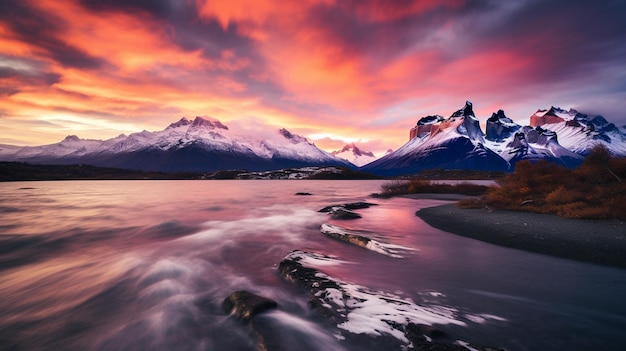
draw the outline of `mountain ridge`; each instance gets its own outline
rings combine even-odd
[[[409,131],[409,141],[398,149],[360,168],[360,170],[380,175],[392,176],[410,174],[433,168],[496,171],[511,171],[517,162],[524,160],[536,161],[544,159],[568,167],[574,167],[580,164],[586,155],[597,144],[602,144],[615,156],[626,156],[626,130],[624,132],[601,116],[590,116],[571,109],[567,111],[554,106],[544,110],[540,109],[532,115],[530,126],[521,126],[506,116],[503,110],[496,111],[486,121],[485,133],[480,129],[480,124],[473,111],[473,104],[467,100],[465,105],[446,118],[440,115],[430,115],[420,118],[414,127]]]
[[[283,128],[262,135],[251,129],[243,133],[235,131],[216,119],[208,117],[182,118],[160,131],[142,131],[105,140],[82,139],[75,135],[69,135],[59,142],[47,145],[22,147],[0,144],[0,160],[47,164],[88,164],[96,166],[167,172],[208,172],[232,169],[245,169],[251,171],[265,171],[289,168],[334,166],[345,167],[384,176],[412,174],[429,169],[450,169],[510,172],[517,162],[524,160],[546,160],[568,167],[576,167],[596,144],[602,144],[615,156],[626,156],[626,127],[620,128],[599,115],[591,116],[572,109],[566,110],[552,106],[547,109],[538,109],[530,118],[530,125],[525,126],[515,123],[501,108],[486,119],[484,132],[469,100],[465,105],[446,118],[439,114],[421,117],[409,133],[409,142],[377,159],[373,153],[362,150],[355,143],[346,144],[342,149],[331,152],[321,150],[306,138]]]
[[[0,158],[5,161],[16,161],[43,164],[88,164],[96,166],[167,172],[204,172],[228,169],[246,169],[252,171],[265,171],[286,168],[316,166],[337,166],[351,168],[356,168],[353,164],[318,148],[304,137],[294,134],[283,128],[275,132],[270,139],[258,139],[253,136],[238,134],[219,121],[202,117],[196,117],[192,120],[183,117],[179,121],[169,124],[164,130],[152,132],[144,131],[104,140],[81,139],[74,135],[67,136],[60,142],[54,144],[14,149],[4,148]]]

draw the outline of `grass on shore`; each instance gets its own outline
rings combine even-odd
[[[425,193],[450,194],[450,193],[474,196],[478,196],[486,194],[490,187],[482,185],[473,184],[465,182],[453,185],[449,184],[434,182],[428,180],[418,179],[412,179],[408,180],[395,180],[382,185],[382,190],[381,197],[390,197],[399,195]]]
[[[488,187],[469,184],[448,185],[419,180],[394,181],[383,185],[382,197],[413,193],[454,193],[481,196],[480,199],[461,200],[456,204],[462,208],[490,208],[553,214],[568,218],[593,219],[614,219],[626,220],[626,158],[612,157],[604,146],[596,146],[588,155],[582,165],[574,169],[570,169],[545,161],[536,162],[522,161],[517,163],[514,172],[496,180],[498,186]]]

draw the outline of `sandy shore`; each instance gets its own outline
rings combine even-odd
[[[416,215],[430,225],[441,230],[463,236],[503,246],[576,260],[615,267],[626,268],[626,223],[616,220],[609,220],[597,221],[568,219],[550,215],[538,214],[525,212],[478,209],[461,209],[452,204],[427,208],[418,211]]]

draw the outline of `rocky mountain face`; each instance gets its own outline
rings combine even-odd
[[[473,111],[472,103],[467,101],[464,107],[456,111],[446,118],[440,115],[431,115],[421,118],[409,132],[410,140],[400,148],[361,168],[362,171],[383,175],[395,175],[410,174],[432,168],[485,170],[492,171],[511,171],[516,163],[522,160],[536,161],[543,159],[569,167],[574,167],[581,163],[587,153],[597,144],[603,144],[613,155],[626,156],[626,131],[621,130],[601,116],[590,116],[571,109],[567,111],[555,107],[545,110],[539,110],[531,116],[531,126],[521,126],[506,116],[502,109],[494,113],[486,120],[485,134],[481,129],[480,124]]]
[[[297,167],[320,166],[336,166],[354,168],[351,163],[319,149],[305,138],[283,129],[278,130],[273,138],[261,140],[249,135],[236,134],[220,121],[199,117],[192,120],[185,118],[171,124],[163,130],[154,132],[143,131],[106,140],[86,140],[72,135],[57,143],[43,146],[0,149],[0,159],[7,161],[17,161],[46,164],[83,164],[150,171],[177,172],[207,172],[228,169],[244,169],[252,171],[262,171]]]

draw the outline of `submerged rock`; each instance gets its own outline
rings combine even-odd
[[[247,322],[254,316],[264,312],[270,309],[274,309],[278,307],[277,302],[271,299],[254,294],[245,290],[241,290],[232,293],[223,301],[222,306],[225,311],[229,313],[233,313],[242,321]]]

